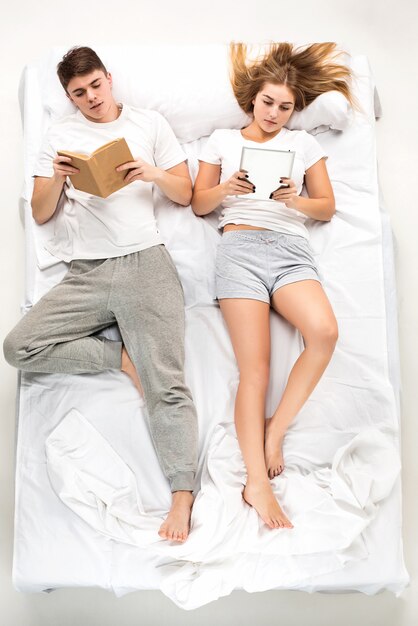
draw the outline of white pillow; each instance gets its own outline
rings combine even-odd
[[[181,44],[145,44],[133,46],[92,46],[113,76],[113,91],[115,99],[140,108],[155,109],[165,116],[182,144],[211,134],[216,128],[242,128],[250,122],[250,118],[239,107],[234,97],[229,80],[228,46],[221,44]],[[329,92],[317,97],[313,103],[300,112],[294,112],[286,126],[290,129],[303,129],[315,133],[329,128],[342,130],[348,125],[351,115],[350,105],[341,93]],[[44,106],[53,120],[75,112],[75,107],[67,97],[56,75],[56,66],[67,49],[55,48],[41,64],[40,80]]]
[[[113,93],[116,100],[136,107],[157,110],[167,119],[180,142],[186,143],[211,134],[217,127],[240,128],[248,124],[249,119],[239,107],[234,97],[230,86],[225,45],[148,45],[122,47],[98,46],[94,48],[113,77]],[[42,86],[41,91],[44,95],[44,106],[54,120],[74,112],[75,108],[67,97],[56,75],[56,66],[66,49],[54,49],[48,59],[45,74],[46,82]]]
[[[301,111],[295,111],[290,117],[286,127],[292,130],[306,130],[314,134],[325,131],[329,129],[342,131],[346,129],[350,123],[352,116],[352,109],[350,104],[343,94],[337,91],[329,91],[319,96],[309,105]]]

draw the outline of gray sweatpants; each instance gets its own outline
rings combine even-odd
[[[194,489],[194,480],[197,467],[197,417],[191,394],[184,380],[184,301],[182,289],[174,263],[163,244],[124,256],[101,260],[74,260],[62,281],[48,292],[23,318],[4,340],[4,352],[7,362],[20,369],[35,372],[79,374],[121,368],[121,343],[92,335],[117,322],[125,346],[137,370],[143,387],[151,433],[160,463],[173,491]]]

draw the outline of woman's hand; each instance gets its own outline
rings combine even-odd
[[[284,203],[288,208],[296,208],[297,200],[298,196],[297,193],[297,189],[294,181],[289,178],[284,177],[280,179],[280,183],[288,185],[288,187],[283,187],[278,189],[271,194],[271,199]]]
[[[248,179],[248,174],[244,171],[238,171],[233,174],[233,176],[222,184],[225,196],[229,196],[233,195],[254,193],[256,187]]]
[[[54,178],[58,181],[63,181],[67,177],[78,173],[79,169],[72,166],[72,160],[70,157],[62,156],[57,155],[53,160]]]
[[[138,157],[135,161],[129,162],[119,166],[115,170],[119,172],[129,170],[125,178],[125,182],[130,183],[136,180],[139,180],[145,182],[156,182],[163,174],[163,170],[150,164]]]

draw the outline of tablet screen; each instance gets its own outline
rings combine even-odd
[[[290,178],[291,176],[295,155],[295,151],[273,150],[261,148],[243,147],[241,155],[240,170],[244,170],[248,175],[248,180],[252,182],[256,188],[256,193],[237,195],[237,197],[245,199],[256,199],[269,200],[271,193],[277,189],[280,185],[280,178],[285,177]]]

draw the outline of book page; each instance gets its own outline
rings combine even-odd
[[[69,157],[73,159],[73,161],[76,159],[80,160],[85,161],[91,158],[91,154],[79,153],[74,153],[70,151],[60,150],[57,153],[58,155],[63,156]]]
[[[245,170],[248,175],[248,180],[252,182],[256,188],[256,192],[243,195],[240,194],[236,196],[243,199],[254,199],[269,200],[271,193],[279,187],[281,177],[291,177],[292,169],[295,156],[295,152],[291,151],[273,150],[261,148],[243,147],[241,157],[240,170]]]
[[[114,144],[118,143],[118,142],[122,141],[122,138],[118,138],[118,139],[113,140],[105,144],[94,151],[91,156],[93,156],[101,152],[102,151],[107,149]]]

